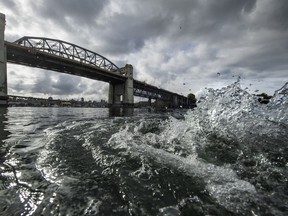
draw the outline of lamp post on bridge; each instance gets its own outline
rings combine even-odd
[[[8,106],[7,84],[7,63],[6,48],[4,42],[5,21],[5,14],[0,13],[0,106]]]

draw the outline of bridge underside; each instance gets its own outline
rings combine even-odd
[[[133,95],[150,99],[155,99],[161,101],[167,101],[174,106],[178,106],[187,102],[187,98],[177,94],[133,79],[133,69],[132,65],[127,65],[123,68],[120,68],[112,62],[103,56],[97,53],[71,43],[55,39],[39,37],[23,37],[12,43],[4,40],[5,22],[5,15],[0,13],[0,104],[7,105],[8,96],[7,93],[7,62],[33,67],[65,73],[102,81],[109,83],[109,103],[112,105],[133,105],[134,101]]]
[[[42,52],[38,52],[37,50],[13,44],[5,41],[7,49],[7,62],[13,63],[49,70],[65,73],[102,81],[106,82],[115,83],[124,83],[127,78],[112,72],[109,72],[100,68],[96,68],[95,66],[90,65],[53,55],[48,53]]]
[[[7,62],[59,72],[84,77],[91,79],[103,81],[109,83],[109,105],[116,105],[133,106],[134,100],[133,96],[145,97],[150,100],[155,99],[159,101],[164,101],[175,107],[179,105],[187,103],[187,98],[172,92],[133,79],[133,69],[132,65],[127,65],[123,68],[119,68],[113,63],[104,57],[96,53],[73,44],[58,40],[46,38],[30,37],[23,37],[13,43],[4,41],[5,20],[5,16],[1,13],[0,26],[0,93],[0,104],[7,104]]]
[[[135,96],[143,97],[151,99],[157,99],[161,100],[166,101],[172,100],[173,96],[175,93],[170,92],[145,83],[146,82],[142,82],[135,80],[134,79],[133,87],[134,85],[134,89],[133,92]]]
[[[5,42],[7,50],[7,62],[50,70],[68,74],[70,74],[110,83],[109,88],[109,97],[108,101],[111,106],[115,105],[133,106],[134,100],[133,95],[150,99],[155,99],[159,101],[166,101],[165,103],[172,107],[176,107],[187,104],[187,98],[185,97],[148,84],[144,82],[138,81],[133,79],[133,68],[124,68],[123,71],[128,70],[125,74],[130,74],[130,76],[125,76],[118,74],[90,65],[44,52],[29,48],[20,46],[16,44]]]
[[[169,101],[176,106],[178,105],[178,101],[186,101],[186,99],[180,100],[181,96],[163,89],[135,80],[130,80],[133,79],[133,68],[130,69],[130,72],[126,72],[127,74],[131,73],[131,77],[124,76],[98,68],[93,65],[89,65],[83,63],[47,53],[30,48],[17,45],[13,43],[5,42],[7,49],[7,61],[11,63],[40,68],[78,76],[85,77],[110,83],[109,90],[109,104],[116,105],[126,105],[131,106],[134,101],[131,95],[164,101]],[[177,102],[172,98],[176,96],[178,97]]]

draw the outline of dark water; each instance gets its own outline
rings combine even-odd
[[[256,98],[242,90],[237,83],[219,90],[209,90],[201,97],[197,108],[189,111],[176,111],[172,113],[149,113],[145,110],[134,110],[134,114],[127,112],[115,117],[106,109],[52,108],[16,108],[0,109],[0,146],[0,215],[288,215],[288,119],[287,84],[276,93],[269,104],[259,104]]]

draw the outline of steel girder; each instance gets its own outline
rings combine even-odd
[[[5,43],[11,49],[7,49],[7,56],[9,56],[12,63],[24,64],[41,68],[51,70],[87,77],[92,79],[96,79],[108,82],[123,82],[127,79],[125,71],[125,68],[119,68],[113,63],[101,55],[76,45],[63,41],[54,39],[37,37],[30,37],[24,36],[13,43],[28,50],[28,54],[23,50],[12,46],[12,43]],[[140,81],[134,80],[134,84],[133,94],[137,96],[168,101],[172,101],[175,94],[180,100],[184,105],[187,100],[186,97],[177,94]],[[98,71],[99,74],[94,75],[95,71],[91,67],[95,66],[103,71]],[[103,76],[104,71],[110,72],[110,74]],[[62,61],[60,64],[60,58],[64,58],[67,62]],[[44,52],[43,55],[37,54],[37,51]],[[46,53],[51,56],[45,56],[44,53]],[[111,77],[114,73],[116,77]],[[77,64],[73,63],[74,60]],[[18,53],[13,53],[17,51]]]
[[[47,38],[35,37],[28,37],[26,36],[19,39],[14,42],[15,43],[22,46],[35,49],[41,51],[58,56],[73,60],[90,65],[93,65],[102,69],[107,70],[111,72],[116,72],[122,74],[121,70],[116,65],[106,58],[99,54],[86,49],[81,47],[74,44],[59,40]]]
[[[157,92],[153,92],[149,90],[139,89],[134,87],[133,92],[134,95],[136,96],[148,98],[155,99],[169,100],[171,98],[169,97],[164,97],[167,95],[162,95],[161,93]]]
[[[127,77],[122,75],[119,73],[112,72],[95,66],[96,65],[81,63],[81,62],[66,58],[46,52],[40,51],[36,49],[22,46],[15,43],[5,42],[7,50],[7,62],[12,63],[24,65],[32,67],[35,67],[47,70],[57,71],[63,73],[75,75],[85,77],[92,79],[97,80],[114,83],[122,83],[126,81]]]
[[[173,96],[175,93],[170,92],[166,90],[158,88],[158,87],[147,84],[145,82],[141,82],[136,80],[134,80],[133,88],[133,94],[136,96],[148,98],[155,99],[159,99],[167,101],[172,100]]]

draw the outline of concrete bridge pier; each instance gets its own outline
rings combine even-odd
[[[152,105],[152,100],[149,96],[148,102],[148,106],[151,107]]]
[[[133,69],[132,65],[126,64],[124,68],[122,69],[127,79],[124,83],[110,83],[109,88],[109,92],[108,103],[110,107],[120,106],[129,107],[133,107],[134,105],[133,85]]]
[[[184,107],[188,107],[188,103],[187,98],[183,97],[181,97],[180,100],[180,104],[184,109]]]
[[[173,99],[172,103],[172,107],[177,108],[179,107],[179,99],[177,95],[173,95],[172,101]]]
[[[1,13],[0,14],[0,106],[8,106],[7,86],[7,63],[6,48],[4,42],[5,21],[5,15]]]

